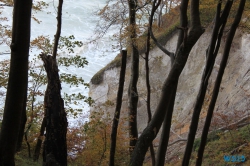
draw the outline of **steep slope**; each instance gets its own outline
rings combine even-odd
[[[216,115],[225,116],[228,118],[228,123],[234,122],[248,114],[250,103],[250,86],[249,82],[250,78],[250,54],[249,50],[250,46],[250,34],[245,34],[238,30],[233,42],[227,67],[223,79],[219,95],[215,109]],[[192,50],[187,63],[179,79],[178,90],[175,103],[174,114],[172,129],[172,141],[177,138],[177,134],[185,139],[189,128],[189,124],[193,109],[195,99],[198,92],[202,72],[205,62],[205,55],[209,40],[211,36],[211,29],[207,28],[206,32],[201,37]],[[95,106],[106,111],[111,113],[113,115],[115,108],[116,95],[117,93],[120,67],[112,67],[102,73],[104,74],[99,77],[103,77],[103,80],[97,84],[90,83],[90,90],[89,94],[95,101]],[[167,76],[170,69],[170,58],[157,48],[153,48],[150,53],[150,77],[152,96],[151,107],[153,112],[156,108],[161,91],[163,82]],[[141,133],[147,124],[146,101],[146,90],[144,62],[143,57],[140,60],[140,76],[138,84],[139,99],[138,110],[138,128]],[[206,96],[205,103],[201,115],[201,122],[203,122],[206,112],[207,104],[210,99],[211,86],[215,79],[223,52],[225,38],[223,38],[222,45],[217,57],[215,66],[213,70],[209,84],[209,90]],[[127,108],[128,102],[127,93],[129,81],[131,61],[128,58],[123,99],[122,112],[123,116],[127,116]],[[173,35],[164,46],[171,51],[174,51],[177,39],[177,35]],[[226,123],[220,122],[220,127],[224,126]],[[97,108],[93,108],[90,110],[94,110]],[[219,127],[214,125],[214,127]]]

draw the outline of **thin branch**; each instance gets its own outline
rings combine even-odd
[[[171,132],[178,136],[178,138],[183,139],[183,137],[182,137],[175,132],[172,128],[170,128]]]
[[[177,140],[171,143],[169,143],[168,147],[173,145],[179,142],[185,141],[186,143],[187,139],[180,139],[178,140]]]
[[[139,6],[138,7],[138,3],[137,6],[136,11],[140,10],[146,6],[151,3],[151,0],[146,1],[143,5]]]
[[[248,115],[246,116],[245,116],[236,122],[230,124],[222,127],[216,130],[216,131],[220,131],[227,130],[234,126],[241,126],[241,124],[245,124],[245,125],[249,123],[242,123],[245,121],[250,119],[249,115]]]
[[[58,23],[57,24],[57,31],[55,37],[54,45],[53,50],[53,58],[56,58],[57,52],[59,41],[59,40],[61,33],[62,16],[62,10],[63,0],[59,0],[58,10],[57,14],[58,12],[57,19]]]
[[[0,55],[11,54],[10,52],[6,53],[0,53]]]
[[[173,62],[175,58],[174,55],[174,53],[169,51],[162,46],[157,40],[154,35],[152,30],[150,27],[150,33],[151,37],[157,46],[159,48],[166,54],[171,58],[171,62]]]
[[[0,4],[0,6],[9,7],[13,7],[13,5],[9,4]]]

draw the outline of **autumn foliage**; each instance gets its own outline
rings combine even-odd
[[[82,132],[84,138],[81,143],[83,148],[78,155],[76,162],[82,165],[90,166],[97,165],[105,165],[109,162],[110,140],[112,120],[109,115],[102,110],[98,110],[91,113],[91,117],[89,122],[85,123],[81,128]],[[128,165],[128,144],[129,140],[127,134],[126,119],[120,119],[120,122],[118,130],[117,139],[117,145],[115,163],[118,165]]]

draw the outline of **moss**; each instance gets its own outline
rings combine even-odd
[[[116,67],[120,67],[121,65],[121,57],[119,53],[115,58],[114,60],[113,60],[103,68],[94,75],[91,79],[91,83],[95,85],[102,83],[104,74],[105,71]],[[168,40],[177,32],[177,25],[179,25],[179,22],[177,22],[162,31],[159,32],[155,34],[156,37],[160,44],[165,45]],[[139,37],[138,41],[141,45],[139,47],[139,53],[142,54],[146,52],[145,33],[143,36]],[[153,43],[151,48],[152,50],[155,46],[155,45],[151,39],[151,43]],[[128,60],[131,56],[131,55],[128,50]],[[126,49],[129,50],[129,48]]]
[[[224,132],[214,131],[208,134],[207,143],[203,156],[203,164],[201,165],[209,166],[207,165],[212,165],[221,166],[233,164],[240,165],[250,165],[250,160],[247,159],[250,155],[250,145],[249,147],[250,139],[250,125],[246,125],[246,126],[239,128],[236,130],[231,130],[231,131],[233,135],[233,138],[229,132]],[[231,163],[233,162],[226,163],[224,160],[224,155],[230,155],[228,154],[237,156],[238,155],[243,155],[245,156],[247,160],[243,163]],[[194,150],[191,157],[190,164],[191,165],[195,165],[197,155],[197,151],[199,147],[200,142],[200,138],[196,138],[194,142],[193,149]],[[175,161],[171,161],[166,165],[171,166],[181,165],[181,160],[179,160],[178,163],[173,162]],[[234,150],[235,149],[235,153],[231,154],[230,154],[232,150]],[[244,143],[249,143],[244,146],[240,146],[246,144]],[[180,156],[183,156],[183,153],[181,153]]]
[[[103,68],[94,75],[91,79],[91,83],[97,85],[101,83],[102,83],[103,79],[103,76],[105,71],[105,67]]]
[[[172,9],[172,12],[163,16],[163,23],[162,28],[158,28],[157,26],[153,25],[153,31],[156,38],[161,45],[165,45],[170,38],[179,30],[177,28],[180,24],[179,19],[179,15],[175,13],[179,13],[179,7],[175,7],[177,8]],[[200,14],[201,22],[204,27],[208,27],[214,18],[216,10],[216,4],[214,4],[211,8],[211,4],[207,5],[208,1],[202,1],[202,6],[200,10]],[[115,59],[108,64],[94,75],[91,80],[91,83],[97,85],[101,83],[102,83],[104,74],[105,71],[111,69],[115,67],[120,67],[121,63],[121,56],[118,54]],[[146,42],[147,32],[144,32],[138,39],[138,43],[139,53],[142,54],[146,52]],[[249,31],[249,21],[241,24],[241,25],[245,27],[243,28]],[[152,49],[156,46],[152,40],[151,41],[151,49]],[[128,52],[128,57],[130,57],[130,50],[131,49],[127,48]],[[250,7],[250,3],[247,3],[246,7]],[[231,13],[231,17],[234,18],[232,14]]]
[[[103,79],[104,73],[106,70],[109,70],[113,68],[120,67],[121,65],[121,56],[119,53],[115,58],[114,60],[113,60],[103,68],[94,75],[91,79],[91,83],[95,85],[97,85],[101,83],[102,83]]]

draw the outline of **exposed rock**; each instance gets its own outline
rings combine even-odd
[[[250,86],[249,82],[250,76],[250,34],[245,34],[239,31],[238,31],[235,36],[227,66],[223,78],[215,109],[218,112],[230,115],[232,119],[236,118],[235,114],[238,114],[239,118],[247,114],[250,108]],[[207,29],[193,48],[191,52],[187,63],[180,77],[178,87],[175,104],[173,122],[173,128],[176,133],[181,134],[184,138],[187,132],[193,109],[195,100],[197,95],[203,70],[205,63],[205,55],[211,35],[211,29]],[[109,101],[116,102],[116,97],[117,93],[120,68],[116,67],[105,71],[103,76],[103,80],[100,84],[96,85],[90,83],[90,90],[89,94],[95,101],[97,106],[109,112],[110,112],[112,116],[115,109],[115,105],[111,106],[105,106],[104,102]],[[153,113],[157,105],[159,97],[161,93],[162,85],[170,70],[170,58],[157,48],[155,48],[150,51],[150,71],[151,93],[151,108]],[[139,133],[141,133],[147,124],[146,99],[146,90],[144,62],[143,57],[140,60],[140,77],[138,83],[139,100],[138,109],[138,125]],[[225,43],[225,38],[224,36],[222,42],[209,83],[208,91],[201,115],[203,119],[206,115],[206,109],[211,96],[212,88],[212,84],[215,80],[219,67]],[[127,99],[127,92],[129,83],[131,62],[128,58],[124,90],[122,112],[123,116],[127,116]],[[177,38],[177,34],[170,38],[165,47],[171,51],[175,50]],[[175,127],[176,125],[184,127],[180,129]],[[174,136],[171,138],[178,138]]]

